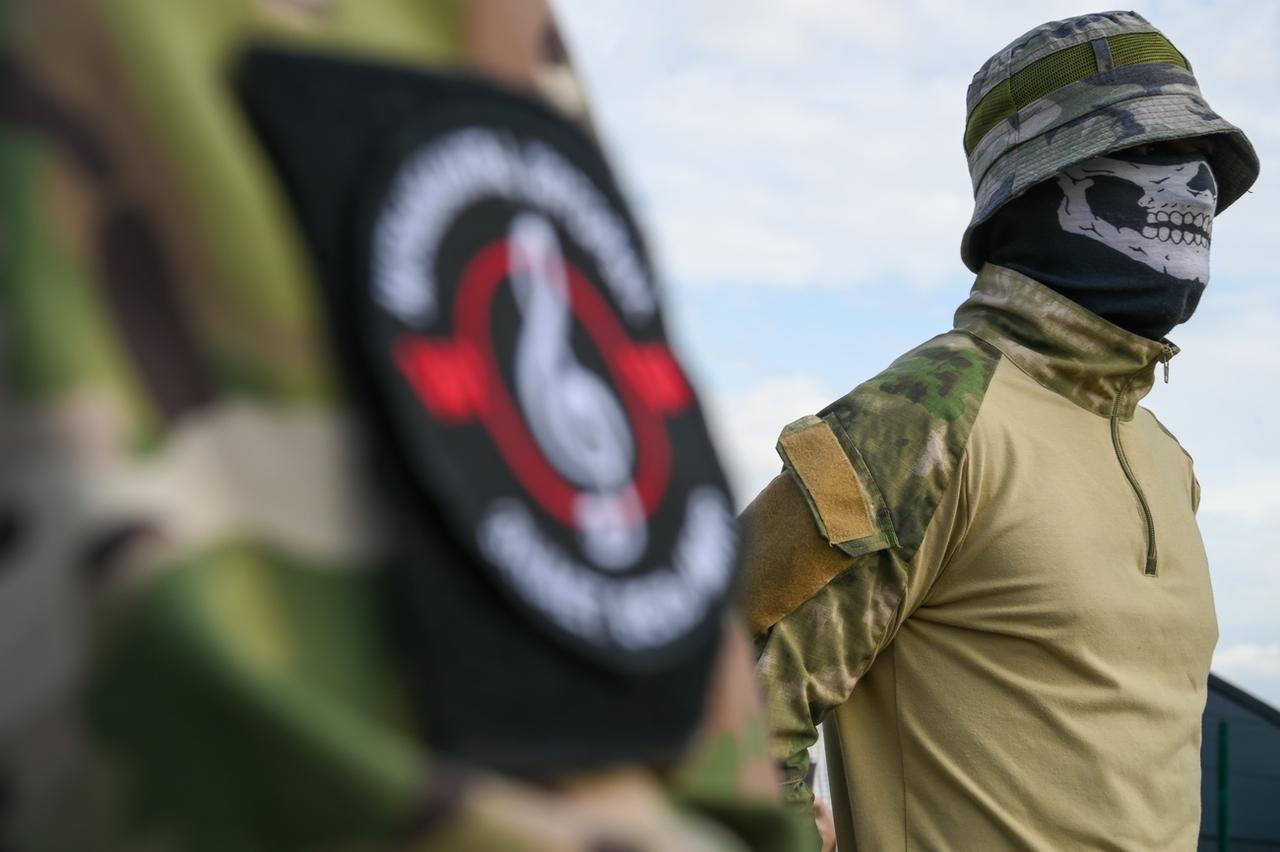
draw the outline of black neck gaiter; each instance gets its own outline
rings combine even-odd
[[[1148,154],[1119,153],[1084,161],[1037,185],[999,210],[984,229],[988,261],[1026,274],[1121,328],[1157,341],[1193,314],[1207,281],[1210,234],[1217,193],[1216,182],[1202,153]]]

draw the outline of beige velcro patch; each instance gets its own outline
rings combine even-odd
[[[778,447],[801,482],[830,542],[834,544],[869,537],[875,532],[874,522],[858,476],[839,440],[825,420],[810,415],[788,426],[779,438]]]

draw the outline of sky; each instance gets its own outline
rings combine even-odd
[[[974,70],[994,51],[1041,22],[1099,10],[1046,0],[959,4],[932,0],[555,0],[561,26],[586,83],[603,140],[645,228],[663,277],[673,336],[697,382],[740,507],[780,469],[773,447],[781,427],[842,395],[918,343],[946,329],[974,279],[959,260],[959,241],[973,201],[961,143],[967,86]],[[1203,492],[1199,518],[1211,563],[1220,633],[1213,670],[1259,697],[1280,706],[1280,353],[1280,296],[1271,254],[1280,213],[1280,48],[1280,2],[1162,0],[1137,7],[1189,58],[1209,104],[1248,134],[1263,161],[1262,175],[1251,192],[1214,222],[1211,281],[1194,319],[1169,335],[1183,350],[1146,402],[1193,456]]]

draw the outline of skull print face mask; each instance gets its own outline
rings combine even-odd
[[[1207,284],[1209,271],[1209,243],[1218,188],[1203,155],[1177,154],[1095,158],[1066,169],[1056,177],[1064,196],[1058,211],[1058,221],[1063,231],[1098,241],[1121,254],[1171,278]]]
[[[1218,187],[1203,153],[1142,153],[1123,151],[1077,163],[1010,202],[995,215],[986,229],[987,260],[1026,274],[1122,328],[1157,341],[1193,314],[1209,277],[1209,249]]]

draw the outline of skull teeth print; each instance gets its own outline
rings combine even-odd
[[[1151,240],[1208,248],[1212,231],[1212,215],[1188,209],[1153,211],[1148,213],[1146,226],[1142,230],[1142,237]]]
[[[1207,282],[1213,213],[1216,201],[1216,185],[1206,163],[1195,159],[1172,165],[1138,163],[1107,157],[1098,157],[1065,169],[1057,177],[1064,196],[1058,214],[1059,225],[1068,233],[1094,240],[1156,271],[1183,280]],[[1095,210],[1090,200],[1091,192],[1101,192],[1100,208]]]

